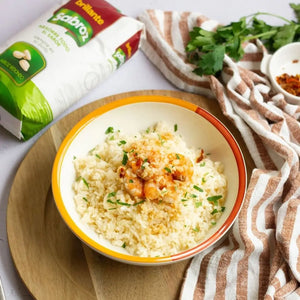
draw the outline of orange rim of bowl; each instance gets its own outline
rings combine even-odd
[[[66,136],[59,148],[54,161],[52,172],[52,189],[55,202],[59,212],[67,225],[76,236],[96,251],[114,259],[131,263],[143,264],[164,263],[180,260],[191,257],[210,246],[222,237],[226,231],[230,228],[238,214],[243,202],[246,188],[246,171],[243,156],[239,147],[235,139],[226,127],[216,118],[212,114],[192,103],[176,98],[166,96],[152,95],[136,96],[114,101],[99,108],[91,112],[77,123]],[[173,104],[190,110],[198,114],[214,125],[223,136],[232,149],[237,165],[239,176],[239,184],[237,196],[233,209],[222,226],[209,238],[196,246],[187,250],[173,255],[161,257],[141,257],[120,253],[105,247],[93,240],[78,227],[69,214],[64,204],[60,190],[60,176],[62,164],[65,156],[70,146],[79,133],[96,118],[109,111],[122,106],[144,102],[156,102]]]

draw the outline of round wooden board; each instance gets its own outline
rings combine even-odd
[[[188,260],[160,267],[143,267],[128,265],[111,260],[93,251],[80,242],[65,225],[56,208],[53,199],[51,189],[51,171],[56,152],[64,137],[75,124],[84,116],[98,107],[118,99],[139,95],[164,95],[180,98],[194,103],[210,112],[221,120],[233,134],[241,146],[247,165],[248,177],[254,167],[254,164],[238,131],[223,115],[216,101],[197,95],[177,91],[151,90],[124,93],[104,98],[84,106],[65,117],[52,126],[35,144],[28,153],[18,169],[11,189],[7,212],[7,229],[9,245],[14,262],[20,276],[32,295],[37,299],[65,299],[113,299],[178,299],[185,272],[189,262]]]

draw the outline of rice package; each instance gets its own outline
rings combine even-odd
[[[138,50],[143,30],[143,24],[132,18],[125,16],[108,3],[102,0],[71,0],[59,8],[50,10],[29,26],[6,42],[5,46],[0,48],[0,124],[20,139],[27,140],[43,128],[67,108],[78,100],[112,73],[134,54]]]

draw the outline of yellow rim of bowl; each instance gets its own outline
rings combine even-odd
[[[232,135],[222,123],[212,115],[196,105],[181,99],[166,96],[150,95],[144,96],[136,96],[118,100],[105,105],[97,109],[90,113],[77,123],[66,136],[59,148],[54,161],[52,172],[52,189],[55,202],[59,212],[65,222],[75,235],[92,248],[102,254],[115,259],[131,263],[154,264],[165,263],[190,257],[214,243],[230,228],[240,209],[244,198],[246,186],[246,171],[243,156],[237,143]],[[109,249],[97,243],[82,231],[71,218],[64,204],[60,190],[60,177],[62,164],[69,147],[80,132],[90,123],[96,118],[109,111],[122,106],[141,102],[157,102],[173,104],[190,110],[202,116],[217,128],[229,144],[234,154],[236,161],[240,178],[237,198],[235,204],[231,213],[218,231],[214,233],[211,237],[198,245],[192,248],[174,255],[162,257],[141,257],[124,254]]]

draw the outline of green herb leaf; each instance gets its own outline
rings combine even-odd
[[[184,202],[188,201],[188,199],[181,199],[182,202]]]
[[[174,124],[174,132],[177,132],[178,128],[178,125],[176,124]]]
[[[186,50],[189,62],[195,65],[194,72],[199,75],[216,75],[223,67],[223,62],[225,54],[229,56],[234,60],[238,61],[243,57],[244,53],[242,45],[246,41],[258,38],[262,41],[269,51],[274,51],[286,44],[300,40],[300,4],[292,4],[289,5],[293,10],[297,19],[297,23],[280,16],[263,12],[259,12],[249,16],[240,18],[237,22],[232,22],[225,26],[219,26],[216,31],[212,32],[204,30],[199,27],[195,27],[190,33],[190,40],[186,46]],[[274,17],[283,20],[285,23],[281,26],[272,26],[257,17],[261,15],[265,15]]]
[[[192,229],[194,230],[192,231],[199,232],[199,229],[200,228],[196,227]]]
[[[134,204],[132,205],[135,206],[136,206],[141,204],[145,202],[145,200],[142,200]]]
[[[112,197],[116,196],[116,192],[112,192],[110,193],[109,193],[107,197],[109,198]]]
[[[123,151],[123,155],[122,164],[125,165],[126,165],[128,161],[128,157],[127,152]]]
[[[124,242],[122,246],[122,248],[126,248],[126,243]]]
[[[172,172],[170,168],[166,167],[163,169],[165,170],[169,173],[171,173]]]
[[[178,155],[176,152],[176,158],[179,159],[180,159],[179,153]]]
[[[97,154],[94,155],[99,159],[101,159],[101,157]]]
[[[197,208],[201,206],[202,206],[202,202],[195,202],[195,207]]]
[[[114,128],[112,127],[108,127],[105,132],[105,134],[113,133],[114,132]]]
[[[118,146],[123,145],[127,143],[125,140],[120,140],[121,141],[117,144],[120,145]]]
[[[207,197],[207,200],[213,202],[214,202],[215,206],[216,205],[218,204],[218,200],[222,198],[222,195],[214,195],[216,196]]]
[[[196,185],[195,185],[192,187],[200,192],[203,192],[203,189],[199,187]]]
[[[163,145],[166,141],[162,138],[160,134],[158,134],[158,137],[160,141],[161,145]]]
[[[89,202],[87,198],[86,197],[82,197],[82,198],[84,201]]]
[[[85,178],[81,177],[81,178],[83,182],[86,186],[88,189],[89,187],[89,185]]]
[[[300,23],[300,4],[298,4],[290,3],[290,7],[292,8],[297,19],[298,23]]]
[[[117,203],[113,201],[109,199],[108,198],[107,202],[112,204],[116,204]]]
[[[128,206],[128,207],[132,205],[130,204],[125,202],[121,202],[118,198],[118,200],[116,200],[116,203],[120,205],[127,206]]]
[[[210,213],[213,215],[219,212],[217,209],[215,209]]]

